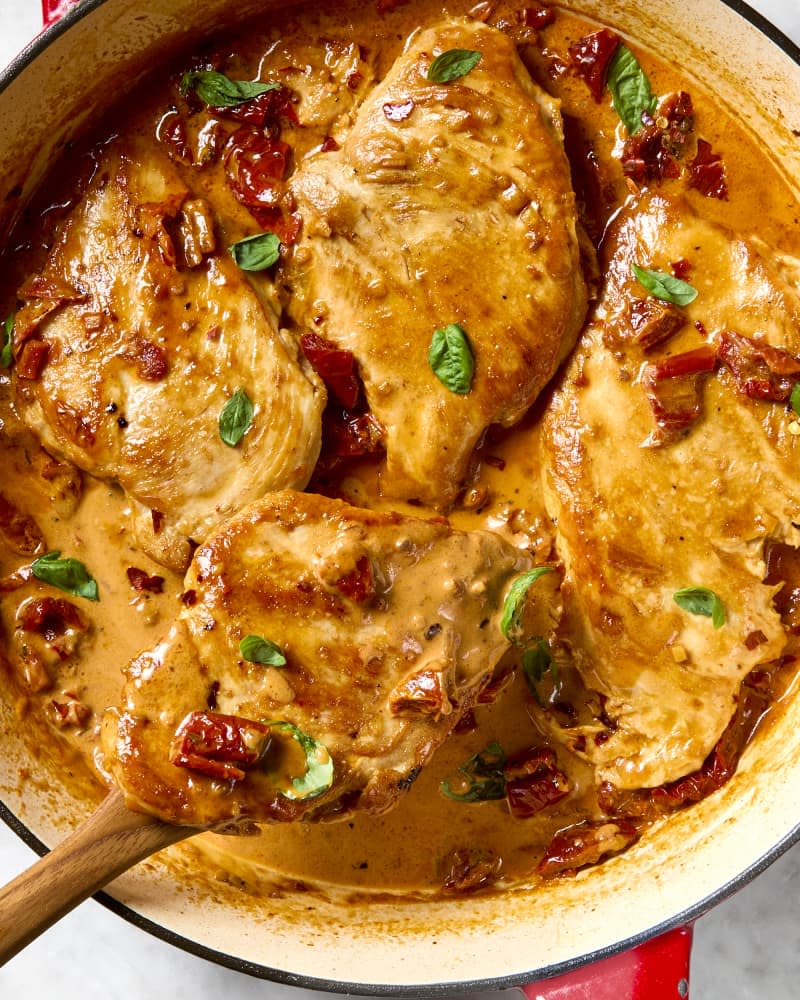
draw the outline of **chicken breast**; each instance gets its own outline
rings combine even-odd
[[[659,785],[699,768],[731,718],[742,678],[751,670],[782,655],[786,634],[772,602],[776,587],[765,585],[764,540],[797,544],[800,511],[798,426],[787,400],[800,374],[800,299],[795,262],[695,216],[687,203],[655,194],[633,201],[616,220],[604,246],[609,274],[597,312],[560,387],[546,421],[544,449],[549,510],[558,524],[558,545],[566,567],[564,631],[575,635],[570,654],[588,690],[599,693],[602,711],[573,734],[576,749],[596,764],[601,777],[623,788]],[[633,274],[633,266],[673,276],[676,271],[697,290],[696,300],[683,307],[654,298]]]
[[[241,512],[196,552],[185,583],[184,610],[164,641],[129,664],[122,707],[105,715],[102,735],[106,764],[132,808],[156,814],[172,823],[220,828],[235,822],[340,818],[355,809],[378,813],[392,806],[484,688],[508,642],[500,628],[503,599],[510,582],[530,567],[530,558],[490,532],[455,532],[444,522],[370,512],[317,496],[286,491],[272,494]]]
[[[22,416],[48,449],[97,477],[118,481],[132,501],[143,546],[164,563],[185,570],[190,550],[175,538],[201,540],[235,510],[271,489],[305,486],[319,454],[324,390],[314,373],[301,367],[293,341],[281,333],[270,303],[261,299],[225,249],[217,246],[214,221],[207,202],[193,197],[168,160],[149,150],[141,156],[134,144],[109,146],[87,191],[66,222],[42,273],[29,279],[19,293],[26,303],[16,316],[16,401]],[[225,409],[235,432],[226,444],[220,420]]]
[[[341,149],[316,155],[302,164],[291,184],[305,227],[284,275],[292,318],[356,356],[371,411],[385,429],[386,465],[382,480],[383,494],[446,508],[458,495],[474,447],[489,424],[513,425],[526,412],[575,341],[586,310],[575,210],[558,104],[534,84],[506,34],[476,21],[450,20],[419,34],[365,101]],[[468,73],[450,82],[432,82],[427,76],[435,57],[453,50],[466,50],[481,57]],[[437,363],[430,360],[429,350],[436,330],[449,331]],[[457,387],[442,382],[433,368],[449,368]],[[449,339],[455,325],[468,348]]]

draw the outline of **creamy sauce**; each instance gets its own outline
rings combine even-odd
[[[446,880],[455,850],[466,847],[498,866],[501,884],[529,880],[543,848],[558,829],[598,814],[591,768],[559,748],[559,758],[574,786],[568,799],[530,819],[511,818],[503,800],[466,806],[439,794],[439,783],[472,755],[497,739],[508,752],[549,742],[537,725],[516,655],[510,653],[506,666],[515,668],[511,682],[494,703],[477,709],[475,730],[453,736],[395,811],[379,818],[363,816],[342,824],[276,826],[248,839],[205,835],[204,864],[257,886],[274,883],[333,883],[360,891],[431,891]],[[26,635],[18,630],[19,609],[33,597],[56,593],[33,579],[1,595],[0,620],[15,683],[20,721],[64,755],[65,769],[93,768],[100,715],[118,700],[123,664],[158,640],[180,607],[182,579],[136,550],[125,499],[118,487],[83,477],[83,494],[75,508],[40,471],[44,458],[33,436],[17,423],[9,398],[9,379],[0,379],[0,444],[4,452],[0,490],[13,505],[34,517],[49,549],[84,561],[98,581],[101,599],[95,604],[71,598],[91,624],[73,654],[45,665],[48,678],[32,685],[20,666]],[[286,132],[296,163],[344,124],[351,107],[369,87],[368,75],[380,80],[416,26],[436,21],[443,12],[437,0],[425,0],[378,17],[370,4],[342,3],[331,13],[310,10],[301,18],[277,14],[268,23],[218,42],[211,51],[225,56],[229,76],[248,79],[284,70],[289,87],[299,66],[344,63],[356,75],[352,88],[318,97],[318,124]],[[688,192],[695,211],[745,234],[756,233],[769,244],[799,255],[798,207],[769,158],[710,94],[649,53],[636,50],[657,95],[688,89],[694,101],[696,132],[723,153],[731,199],[722,201]],[[545,512],[539,483],[537,409],[512,431],[492,435],[482,448],[463,505],[450,515],[455,527],[502,531],[543,561],[552,557],[553,527]],[[566,62],[568,45],[598,27],[559,9],[554,23],[540,31],[540,44],[522,46],[522,54],[535,76],[594,140],[611,211],[625,200],[627,189],[615,152],[620,124],[608,98],[595,104],[583,80],[558,71],[559,59]],[[2,316],[14,309],[15,290],[41,260],[76,182],[91,167],[90,143],[68,156],[62,181],[53,180],[10,243],[3,261]],[[96,142],[123,128],[153,139],[168,127],[175,84],[188,60],[132,96],[91,138]],[[253,232],[253,219],[225,190],[219,164],[200,171],[185,167],[194,190],[218,204],[222,246]],[[376,492],[377,463],[367,461],[316,481],[320,489],[369,507],[389,507]],[[163,593],[132,589],[126,572],[133,567],[164,578]],[[56,725],[53,703],[84,705],[89,714],[77,724]],[[0,579],[9,577],[30,560],[0,544]],[[515,20],[518,7],[491,3],[492,23]],[[472,4],[452,2],[446,14],[467,14]],[[254,279],[264,295],[271,294],[264,280]]]

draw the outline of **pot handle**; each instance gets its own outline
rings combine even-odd
[[[684,926],[647,941],[631,950],[606,958],[564,975],[523,986],[522,990],[528,1000],[686,1000],[689,995],[689,966],[692,938],[692,926]]]
[[[41,0],[43,25],[45,28],[56,22],[74,6],[80,1],[78,0]]]

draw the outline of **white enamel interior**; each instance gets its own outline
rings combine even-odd
[[[437,903],[338,908],[306,896],[254,905],[238,891],[221,883],[214,899],[196,899],[190,876],[177,880],[164,867],[149,862],[116,882],[111,893],[135,912],[195,944],[269,971],[278,980],[339,989],[409,992],[442,983],[453,989],[534,980],[537,974],[613,948],[662,927],[691,912],[796,837],[800,816],[800,699],[790,703],[780,724],[750,747],[735,778],[720,793],[648,834],[623,856],[599,868],[532,892]],[[69,29],[51,31],[51,44],[18,70],[0,95],[0,224],[7,223],[19,201],[6,196],[19,184],[28,193],[65,140],[100,107],[106,105],[142,71],[161,62],[184,41],[271,5],[249,0],[107,0],[93,7],[91,0],[83,17],[68,17]],[[621,31],[677,62],[763,137],[796,189],[800,188],[800,66],[720,0],[644,0],[640,2],[582,1],[566,5],[616,25]],[[33,756],[12,707],[0,697],[0,797],[28,829],[50,845],[90,809],[85,801],[69,798],[45,754]],[[26,767],[32,779],[20,781],[20,767]]]

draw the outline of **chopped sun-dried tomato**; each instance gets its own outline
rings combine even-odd
[[[556,753],[550,747],[537,747],[522,752],[507,760],[504,769],[506,797],[510,812],[518,818],[527,818],[536,814],[566,797],[570,791],[570,785],[566,775],[557,766]]]
[[[328,406],[323,415],[323,453],[330,458],[350,458],[379,453],[383,450],[385,430],[370,412],[353,413],[339,408]]]
[[[559,832],[553,837],[537,867],[538,872],[546,879],[561,874],[572,874],[580,868],[597,863],[601,858],[624,850],[639,838],[640,832],[636,824],[629,819],[620,817],[612,820],[587,821],[577,824]]]
[[[601,102],[609,65],[620,43],[620,36],[608,29],[604,28],[580,39],[569,46],[568,52],[576,74],[586,82],[596,102]]]
[[[773,347],[762,340],[750,338],[727,330],[721,334],[719,341],[719,355],[722,361],[731,372],[740,392],[752,399],[780,402],[788,401],[794,386],[800,378],[800,359],[785,349]]]
[[[24,631],[38,634],[44,637],[46,641],[51,642],[62,636],[70,629],[86,632],[87,624],[77,607],[67,600],[50,597],[32,599],[21,612],[20,624]]]
[[[138,591],[145,591],[153,593],[162,593],[163,589],[165,578],[158,575],[149,575],[144,571],[135,567],[129,567],[126,571],[127,576],[132,587]]]
[[[428,669],[419,671],[402,682],[391,692],[389,706],[393,715],[414,715],[437,716],[449,714],[453,709],[445,687],[441,671]]]
[[[718,364],[717,354],[713,346],[708,345],[695,350],[664,358],[645,366],[642,372],[641,381],[654,414],[658,430],[651,438],[650,443],[660,445],[675,439],[699,417],[702,408],[701,381],[704,376],[713,372]]]
[[[365,602],[376,595],[375,582],[372,564],[368,556],[362,555],[357,561],[356,565],[353,569],[338,580],[335,585],[338,591],[347,597],[359,603]]]
[[[721,155],[713,153],[711,145],[705,140],[699,138],[695,158],[689,163],[690,177],[690,187],[697,189],[704,196],[727,200],[728,192],[724,166]]]
[[[193,712],[184,719],[177,731],[170,755],[170,760],[174,765],[191,769],[220,779],[242,780],[245,776],[245,771],[258,763],[265,753],[270,741],[270,727],[266,724],[236,716],[209,712]]]
[[[294,125],[300,125],[294,106],[297,97],[288,87],[282,85],[277,88],[265,92],[251,99],[230,107],[214,107],[208,108],[215,116],[234,120],[261,128],[276,131],[280,128],[280,119],[286,119]]]
[[[686,315],[678,306],[651,297],[646,299],[634,299],[629,302],[627,310],[627,317],[633,341],[648,351],[668,340],[686,324]]]
[[[654,116],[644,113],[642,117],[643,127],[625,141],[621,158],[623,173],[640,185],[651,181],[678,177],[680,170],[677,161],[682,157],[686,143],[694,128],[694,113],[691,96],[683,91],[668,96],[660,105]]]
[[[166,375],[169,369],[166,353],[163,348],[147,340],[140,340],[138,344],[137,373],[144,381],[161,381]]]
[[[314,333],[306,333],[301,336],[300,343],[304,354],[327,388],[336,401],[347,410],[356,408],[361,392],[361,386],[352,352],[339,348],[332,342]]]
[[[531,3],[518,12],[518,18],[524,26],[539,29],[547,26],[551,24],[555,21],[555,13],[554,8],[537,3]]]

